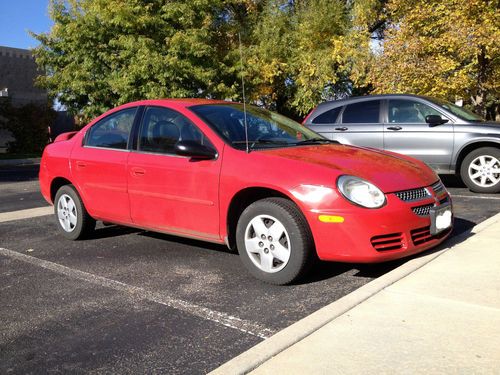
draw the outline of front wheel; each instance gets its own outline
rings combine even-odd
[[[57,192],[54,203],[54,209],[60,232],[67,238],[73,240],[82,239],[94,230],[96,222],[87,212],[80,197],[75,188],[71,185],[64,185]]]
[[[465,157],[461,166],[460,174],[463,181],[471,191],[481,193],[495,193],[500,192],[500,149],[489,147],[482,147],[471,152]]]
[[[305,275],[312,264],[314,259],[314,245],[308,224],[300,211],[293,202],[283,198],[268,198],[254,202],[245,209],[238,220],[236,235],[237,246],[242,262],[252,275],[259,279],[272,284],[281,285],[290,283]]]

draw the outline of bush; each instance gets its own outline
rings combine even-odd
[[[29,104],[19,107],[13,106],[9,99],[3,97],[0,101],[0,127],[11,132],[15,140],[7,143],[7,152],[12,153],[41,153],[48,141],[48,126],[54,122],[57,113],[47,105],[46,106],[33,104]]]

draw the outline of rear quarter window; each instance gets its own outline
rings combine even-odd
[[[313,118],[312,123],[315,124],[329,124],[336,123],[339,115],[341,111],[342,107],[336,107],[318,115],[317,117]]]

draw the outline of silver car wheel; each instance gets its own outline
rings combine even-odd
[[[500,161],[493,156],[487,155],[481,155],[472,160],[468,168],[468,173],[471,180],[477,185],[481,187],[490,187],[496,185],[500,180]]]
[[[262,271],[268,273],[273,273],[278,272],[286,266],[290,258],[291,250],[291,242],[287,231],[284,225],[274,217],[267,215],[258,215],[251,220],[247,226],[245,232],[245,249],[250,259],[255,266]]]
[[[73,199],[67,194],[62,194],[57,203],[57,214],[59,222],[64,231],[68,232],[72,232],[75,228],[77,224],[77,212],[75,203]]]

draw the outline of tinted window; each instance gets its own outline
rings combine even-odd
[[[338,107],[327,111],[314,118],[311,123],[318,124],[329,124],[334,123],[338,120],[337,119],[342,107]]]
[[[388,110],[388,119],[390,123],[426,123],[425,118],[428,115],[435,115],[442,116],[439,112],[427,105],[416,101],[406,100],[390,100]]]
[[[134,120],[136,111],[136,108],[130,108],[111,114],[98,122],[90,128],[85,144],[87,146],[117,149],[127,149],[128,141]]]
[[[374,101],[368,101],[357,103],[351,104],[346,107],[343,113],[342,120],[343,123],[379,123],[380,100]]]
[[[154,107],[149,107],[145,111],[141,128],[139,142],[139,150],[158,153],[175,154],[175,144],[181,140],[188,140],[195,141],[213,147],[200,130],[194,125],[184,116],[175,111],[166,108]]]

